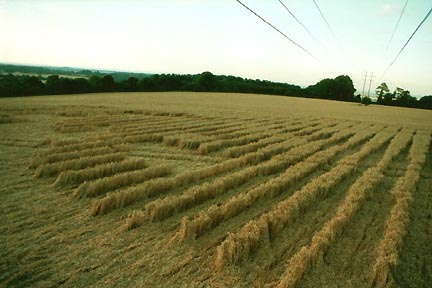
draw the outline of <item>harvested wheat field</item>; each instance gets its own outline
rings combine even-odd
[[[50,96],[0,99],[1,186],[0,191],[0,286],[7,287],[345,287],[432,287],[432,144],[432,111],[317,100],[259,95],[208,93],[114,93],[109,94]]]

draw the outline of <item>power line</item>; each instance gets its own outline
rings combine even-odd
[[[357,66],[347,55],[347,54],[341,43],[336,35],[336,34],[320,8],[318,4],[315,0],[313,0],[313,2],[319,13],[321,17],[330,31],[339,49],[342,53],[344,58],[346,58],[346,62],[349,62],[352,67],[358,70],[363,70]]]
[[[331,32],[335,40],[338,42],[336,35],[334,31],[330,25],[326,18],[322,12],[320,8],[315,0],[313,0],[314,3],[322,18],[326,24],[328,28]]]
[[[278,0],[279,2],[293,18],[297,21],[310,36],[320,45],[323,46],[320,42],[310,31],[293,13],[290,10],[281,0]]]
[[[412,34],[411,35],[406,42],[402,47],[393,60],[384,72],[381,78],[384,77],[384,76],[392,66],[398,58],[405,48],[416,33],[423,24],[425,22],[432,12],[432,8],[431,8],[424,18],[419,24]]]
[[[388,50],[390,45],[398,28],[400,22],[407,6],[409,0],[406,0],[406,1],[400,15],[395,27],[392,34],[390,39],[387,45],[386,50],[387,52]]]
[[[310,56],[317,61],[321,63],[321,61],[312,54],[302,46],[293,40],[284,33],[277,28],[269,22],[262,17],[247,6],[239,0],[236,0],[236,1],[249,11],[259,18],[261,20],[279,33],[283,36],[288,40],[298,47]]]

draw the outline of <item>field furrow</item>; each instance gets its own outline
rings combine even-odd
[[[328,193],[331,188],[348,175],[353,172],[357,164],[371,153],[377,150],[388,142],[396,132],[392,128],[385,132],[381,132],[368,141],[360,151],[352,155],[345,157],[338,162],[337,166],[308,183],[285,200],[280,202],[269,211],[260,216],[258,219],[251,221],[245,225],[238,231],[228,234],[227,238],[217,247],[216,264],[220,269],[227,264],[234,264],[239,263],[247,259],[259,246],[262,241],[267,241],[272,238],[294,219],[300,217],[302,212],[317,199],[321,199]]]
[[[295,287],[301,279],[306,271],[310,268],[329,247],[332,242],[348,223],[358,210],[368,191],[380,182],[384,177],[383,172],[394,158],[409,144],[412,138],[412,134],[408,131],[400,131],[392,140],[382,158],[377,164],[364,172],[350,188],[332,218],[325,223],[321,229],[313,235],[310,245],[304,246],[294,255],[288,260],[285,273],[281,276],[278,287]],[[351,163],[356,164],[356,159],[350,159]]]
[[[120,162],[113,162],[95,166],[95,167],[78,170],[65,171],[59,174],[54,184],[57,187],[62,187],[70,185],[75,185],[83,183],[83,182],[111,176],[115,174],[125,172],[137,170],[146,168],[147,166],[146,162],[142,159],[138,158],[139,159],[127,159]]]
[[[286,128],[282,129],[275,133],[273,132],[271,136],[262,138],[256,142],[246,144],[228,148],[223,152],[224,157],[236,158],[247,153],[253,152],[263,147],[265,147],[271,144],[282,142],[291,136],[294,136],[294,134],[287,134],[293,132],[307,128],[311,126],[317,126],[320,124],[312,122],[313,123],[299,124],[295,124]]]
[[[409,219],[408,213],[411,202],[412,196],[415,190],[420,177],[420,172],[425,163],[431,139],[431,135],[417,134],[414,137],[409,156],[409,163],[405,175],[398,180],[390,193],[391,193],[394,199],[394,205],[386,222],[383,235],[377,248],[375,264],[374,264],[370,280],[370,284],[375,287],[385,287],[390,284],[394,284],[394,277],[392,273],[395,269],[398,262],[399,254],[403,238],[406,232]]]
[[[199,171],[183,173],[172,178],[167,178],[137,186],[126,190],[110,194],[94,203],[92,207],[92,211],[93,215],[104,214],[111,210],[125,206],[144,198],[154,196],[172,189],[186,183],[192,183],[197,180],[221,174],[240,167],[250,164],[256,164],[269,159],[274,156],[289,150],[297,146],[304,145],[314,139],[318,139],[322,136],[327,136],[336,130],[329,131],[329,128],[324,132],[319,131],[314,134],[292,140],[288,139],[285,143],[280,143],[258,150],[257,152],[249,153],[238,158],[228,160],[220,164],[217,164]],[[343,130],[339,132],[347,138],[352,132]],[[334,138],[340,140],[337,135]]]
[[[356,134],[343,144],[326,149],[311,155],[299,163],[290,167],[278,176],[252,189],[231,197],[221,205],[213,205],[206,210],[200,212],[191,219],[183,218],[179,233],[180,239],[198,237],[207,230],[240,213],[244,210],[249,208],[256,202],[263,198],[272,198],[278,195],[288,187],[296,182],[312,173],[327,163],[339,153],[343,152],[363,143],[373,136],[379,129],[378,127],[375,132],[371,129],[365,130],[353,130]]]
[[[115,162],[123,161],[126,157],[123,152],[116,152],[114,153],[106,154],[95,156],[91,156],[83,157],[76,159],[69,160],[40,165],[35,171],[34,176],[35,178],[50,176],[55,176],[65,171],[72,170],[81,170],[81,169],[93,167],[97,165]]]
[[[248,130],[244,132],[240,133],[236,133],[229,136],[228,138],[225,134],[222,138],[221,135],[216,136],[220,140],[217,140],[201,143],[197,150],[199,154],[204,155],[226,148],[234,147],[238,146],[242,146],[258,142],[262,139],[267,138],[271,136],[276,134],[289,132],[298,128],[296,126],[287,128],[279,125],[275,126],[268,126],[263,129],[258,129]],[[301,136],[312,134],[312,133],[320,130],[320,127],[316,127],[312,130],[307,129],[309,128],[305,128],[305,133]],[[297,135],[294,131],[293,135]]]
[[[309,143],[296,149],[288,150],[288,152],[279,155],[269,160],[228,175],[219,178],[211,182],[207,182],[202,185],[193,187],[178,195],[169,196],[162,199],[157,199],[145,205],[143,216],[144,219],[159,220],[169,217],[176,213],[186,210],[209,199],[215,198],[225,193],[230,189],[238,187],[248,182],[261,175],[271,175],[299,162],[310,155],[317,152],[325,146],[337,143],[351,134],[345,133],[337,133],[327,141],[323,140]],[[139,213],[134,213],[133,218],[129,220],[133,223],[133,227],[137,227],[138,217]]]
[[[147,168],[140,170],[123,172],[106,177],[98,179],[93,181],[85,182],[78,187],[75,191],[75,197],[94,197],[119,188],[132,185],[141,183],[149,179],[162,177],[168,175],[171,171],[171,167],[165,164],[161,165]]]
[[[115,148],[109,146],[105,146],[105,147],[85,149],[83,150],[69,152],[59,153],[55,153],[44,156],[46,157],[36,155],[29,164],[29,168],[35,168],[40,165],[47,164],[69,160],[78,159],[82,157],[93,156],[108,154],[115,152]]]
[[[432,280],[432,243],[431,239],[432,231],[432,221],[429,220],[432,218],[432,193],[430,193],[432,185],[432,143],[430,141],[425,163],[420,171],[420,177],[410,199],[410,204],[408,207],[408,224],[405,224],[404,230],[406,231],[402,241],[398,256],[396,267],[394,267],[389,278],[393,278],[397,287],[428,287]],[[431,131],[429,130],[421,133],[431,136]]]

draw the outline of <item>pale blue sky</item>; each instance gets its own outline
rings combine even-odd
[[[381,80],[387,82],[392,90],[397,86],[410,90],[415,95],[432,94],[432,16],[426,21],[389,72],[381,79],[384,70],[432,6],[432,0],[410,0],[388,52],[386,47],[405,1],[401,0],[380,1],[376,0],[316,0],[336,34],[339,45],[323,21],[311,0],[287,0],[283,1],[320,41],[316,43],[284,9],[277,0],[243,0],[246,4],[320,59],[322,63],[317,62],[258,19],[234,0],[125,0],[121,1],[83,0],[0,0],[0,62],[61,66],[162,73],[182,73],[189,74],[210,71],[216,74],[226,74],[285,82],[306,86],[315,83],[321,79],[347,73],[352,79],[360,93],[363,85],[362,75],[367,71],[376,74],[372,87],[376,87]]]

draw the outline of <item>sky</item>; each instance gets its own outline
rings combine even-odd
[[[366,93],[371,83],[371,92],[382,82],[386,82],[391,90],[400,87],[411,91],[416,96],[432,95],[432,15],[423,25],[388,72],[384,72],[413,31],[432,7],[432,0],[410,0],[392,41],[390,39],[406,0],[316,0],[334,33],[328,27],[320,15],[312,0],[283,0],[283,2],[312,34],[313,38],[294,19],[277,0],[241,0],[248,6],[309,52],[314,58],[274,30],[234,0],[67,0],[0,0],[0,62],[7,63],[74,67],[139,72],[193,74],[209,71],[218,75],[230,75],[295,84],[305,87],[325,78],[333,78],[342,74],[352,77],[357,93],[362,93],[364,82],[364,73],[368,73],[365,89]],[[369,77],[373,71],[372,84]]]

